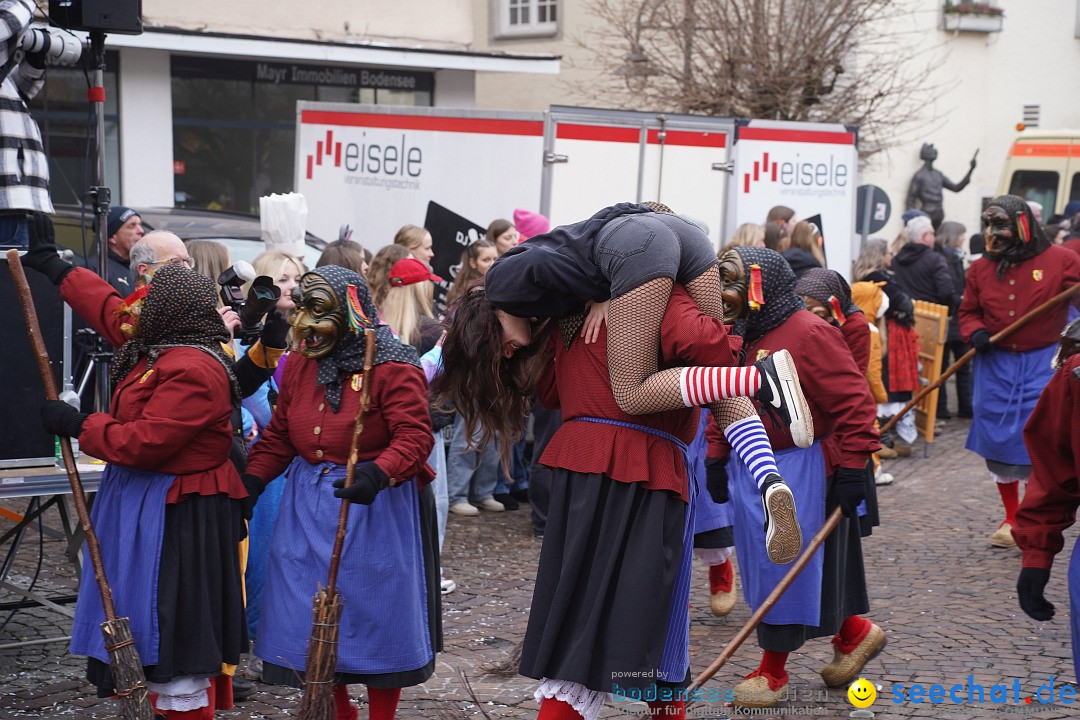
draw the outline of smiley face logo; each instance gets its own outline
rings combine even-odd
[[[847,694],[851,704],[857,708],[866,708],[873,704],[876,699],[877,692],[875,686],[865,679],[860,678],[849,686]]]

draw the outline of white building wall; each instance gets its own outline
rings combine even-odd
[[[967,188],[958,194],[945,191],[945,218],[966,224],[969,234],[978,230],[982,197],[994,197],[1007,151],[1017,135],[1015,127],[1020,120],[1023,104],[1038,103],[1042,109],[1041,127],[1045,129],[1080,128],[1080,40],[1074,36],[1080,4],[1075,0],[998,0],[1005,13],[1002,33],[947,32],[940,29],[942,3],[935,0],[910,0],[912,29],[924,29],[912,35],[928,46],[928,52],[944,59],[931,80],[945,88],[939,97],[927,104],[922,128],[911,128],[904,143],[871,159],[860,178],[860,183],[872,183],[886,190],[893,204],[893,219],[878,235],[891,238],[897,234],[911,177],[921,164],[918,155],[923,141],[935,144],[940,155],[934,166],[955,182],[965,175],[971,155],[978,149],[978,165]]]
[[[120,166],[122,197],[113,197],[113,203],[137,207],[172,206],[174,201],[173,164],[172,106],[169,55],[163,52],[137,49],[122,49],[120,54],[119,89]]]
[[[476,73],[472,71],[448,70],[440,70],[435,73],[434,83],[435,87],[433,102],[436,107],[465,108],[473,108],[476,104]]]
[[[858,182],[875,184],[886,190],[893,204],[892,220],[878,235],[892,237],[898,234],[910,179],[921,163],[918,158],[921,143],[934,142],[940,154],[935,166],[956,182],[963,177],[974,150],[979,149],[978,164],[969,187],[959,194],[945,192],[946,218],[963,222],[971,233],[977,229],[982,196],[994,196],[1002,166],[1025,103],[1039,103],[1042,108],[1041,128],[1080,128],[1080,41],[1077,37],[1079,0],[994,0],[1005,12],[1002,33],[955,33],[942,30],[942,0],[902,0],[903,14],[887,29],[892,37],[898,32],[922,49],[914,64],[937,63],[931,83],[941,88],[940,96],[927,102],[919,122],[904,129],[900,144],[873,157],[862,169]],[[477,73],[476,107],[521,110],[544,110],[553,104],[614,106],[580,92],[598,71],[579,41],[598,29],[598,21],[587,10],[589,0],[562,0],[559,32],[555,37],[505,40],[493,37],[491,9],[504,0],[474,0],[473,14],[477,41],[496,51],[552,53],[563,56],[559,76],[532,76],[520,74]],[[892,41],[879,49],[886,55],[900,55]]]
[[[182,3],[171,0],[143,0],[143,19],[148,25],[236,34],[345,42],[385,41],[397,46],[419,44],[466,49],[472,45],[472,0],[322,0],[306,3],[258,0],[186,0]]]

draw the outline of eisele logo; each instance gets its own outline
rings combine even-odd
[[[760,159],[754,160],[750,169],[743,173],[743,194],[749,193],[755,183],[776,183],[783,194],[804,194],[821,195],[838,193],[849,183],[849,168],[846,160],[838,159],[831,151],[826,158],[819,154],[813,159],[801,156],[797,151],[793,157],[770,158],[770,152],[763,152]]]
[[[360,142],[344,142],[335,140],[333,130],[328,129],[324,139],[317,140],[314,152],[306,155],[306,179],[312,180],[317,166],[343,167],[351,175],[366,176],[367,180],[357,184],[384,184],[388,187],[396,181],[411,185],[421,176],[423,159],[421,148],[411,145],[404,133],[390,142],[378,142],[367,138],[366,133],[361,133]]]

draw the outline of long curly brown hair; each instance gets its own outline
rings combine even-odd
[[[431,384],[437,405],[452,405],[461,415],[466,425],[466,437],[473,438],[479,429],[479,445],[483,448],[497,436],[497,449],[506,465],[512,445],[520,439],[537,385],[546,364],[553,361],[547,347],[553,322],[545,321],[534,324],[531,345],[517,350],[510,359],[502,356],[502,328],[493,305],[485,295],[482,282],[478,282],[449,309],[442,349],[442,371]]]

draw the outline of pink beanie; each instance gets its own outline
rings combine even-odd
[[[520,235],[521,242],[540,234],[547,233],[550,229],[550,222],[544,215],[519,208],[514,211],[513,217],[514,223]]]

